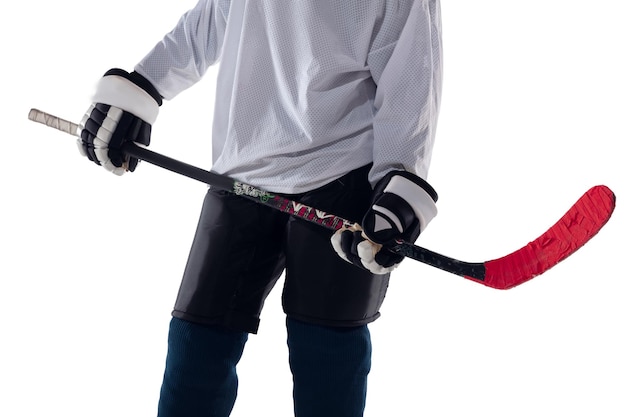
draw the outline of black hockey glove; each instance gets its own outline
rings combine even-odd
[[[375,274],[384,274],[390,272],[402,261],[402,256],[383,249],[386,245],[393,245],[398,238],[413,244],[437,212],[435,204],[437,200],[437,195],[435,191],[426,181],[415,175],[404,171],[392,171],[380,180],[374,190],[373,202],[370,208],[366,213],[360,225],[339,230],[331,237],[331,242],[336,252],[344,259]]]
[[[110,69],[100,81],[93,98],[93,103],[86,112],[79,125],[80,137],[77,142],[80,153],[92,161],[117,175],[121,175],[127,171],[134,171],[139,161],[135,158],[125,157],[120,149],[125,141],[132,141],[148,146],[150,142],[151,127],[157,117],[162,98],[152,84],[142,76],[135,72],[129,73],[120,69]]]

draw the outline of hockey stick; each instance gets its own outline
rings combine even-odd
[[[397,241],[396,245],[387,249],[399,254],[496,289],[509,289],[525,282],[543,273],[572,254],[595,236],[611,217],[615,207],[616,196],[607,186],[599,185],[591,188],[549,229],[541,236],[520,249],[503,257],[485,262],[466,262],[454,259],[403,241]],[[139,146],[132,142],[127,142],[122,149],[128,155],[210,185],[250,199],[301,219],[312,222],[332,230],[356,224],[350,221],[289,199],[234,180],[226,176],[214,173],[176,160]],[[36,109],[30,109],[29,119],[78,137],[78,125]]]

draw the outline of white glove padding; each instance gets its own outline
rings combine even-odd
[[[436,192],[426,181],[415,175],[404,171],[393,171],[384,176],[375,187],[372,205],[363,218],[362,225],[349,228],[343,228],[334,233],[331,240],[334,250],[344,259],[375,274],[384,274],[392,271],[402,260],[403,256],[384,249],[386,245],[393,245],[398,240],[413,243],[431,220],[436,216],[437,210],[435,204],[438,198]]]
[[[343,228],[334,233],[331,238],[331,243],[334,249],[342,259],[354,264],[375,274],[385,274],[390,272],[397,267],[402,258],[401,256],[383,249],[383,245],[374,242],[365,238],[363,231],[360,225],[357,224],[347,228]]]
[[[92,161],[117,175],[121,175],[127,171],[134,171],[138,163],[136,158],[125,157],[121,149],[122,145],[129,140],[147,146],[150,142],[151,127],[156,119],[162,99],[150,82],[136,72],[131,73],[118,69],[112,69],[107,72],[99,82],[93,99],[93,103],[86,112],[79,125],[80,138],[77,142],[80,153]]]

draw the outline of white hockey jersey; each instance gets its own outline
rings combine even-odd
[[[150,80],[165,99],[169,100],[201,79],[209,66],[219,62],[213,130],[212,170],[267,190],[282,193],[299,193],[319,187],[354,169],[373,162],[370,178],[372,185],[391,169],[404,169],[426,178],[432,151],[441,94],[441,49],[440,8],[437,0],[200,0],[196,6],[183,15],[176,27],[140,61],[135,70]]]

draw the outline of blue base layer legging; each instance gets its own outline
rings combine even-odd
[[[371,364],[371,344],[369,331],[366,325],[340,328],[309,324],[288,318],[287,323],[290,367],[293,375],[294,412],[296,417],[362,417],[365,405],[367,378]],[[158,409],[158,417],[226,417],[230,415],[236,399],[238,383],[236,366],[242,355],[249,334],[213,326],[201,325],[173,318],[170,325],[166,366]],[[272,409],[260,410],[259,414],[271,416]]]

